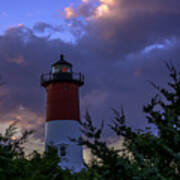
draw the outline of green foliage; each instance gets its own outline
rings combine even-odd
[[[85,137],[79,139],[79,144],[86,145],[97,158],[97,161],[93,164],[92,168],[94,168],[99,176],[95,179],[140,179],[147,180],[151,179],[156,180],[163,180],[167,179],[172,180],[180,179],[180,72],[177,72],[175,68],[170,64],[166,64],[170,73],[171,81],[168,83],[169,89],[161,88],[153,83],[151,83],[158,92],[156,96],[152,98],[151,103],[143,107],[144,111],[147,115],[148,123],[154,125],[158,131],[158,135],[155,135],[151,129],[151,126],[146,128],[146,130],[134,130],[126,125],[125,115],[122,108],[121,113],[113,109],[115,115],[114,120],[110,127],[119,137],[123,137],[123,148],[118,151],[108,147],[106,143],[101,140],[101,135],[102,127],[98,129],[92,123],[92,121],[88,113],[86,116],[87,121],[82,124],[83,129],[82,131]]]
[[[103,141],[101,137],[104,125],[103,122],[99,128],[94,126],[91,117],[87,112],[86,117],[86,121],[81,124],[83,136],[79,140],[71,139],[75,142],[88,147],[91,151],[95,158],[87,170],[83,170],[79,173],[72,174],[69,170],[63,170],[57,165],[60,160],[57,155],[57,150],[50,146],[47,153],[41,154],[35,151],[27,157],[25,157],[24,150],[22,145],[26,142],[28,135],[32,133],[32,131],[25,131],[22,136],[15,140],[12,138],[16,132],[16,123],[9,126],[4,135],[0,134],[0,180],[60,180],[58,179],[67,180],[134,180],[176,180],[180,179],[180,73],[171,65],[167,63],[167,67],[170,73],[171,80],[168,84],[169,88],[165,89],[151,83],[158,92],[148,105],[143,107],[145,113],[149,124],[155,126],[158,133],[157,135],[154,133],[150,126],[143,130],[135,130],[127,126],[125,116],[123,109],[119,112],[113,109],[114,115],[114,120],[109,126],[119,138],[123,139],[123,147],[118,150],[109,147],[105,141]]]

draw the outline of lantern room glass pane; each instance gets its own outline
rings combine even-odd
[[[52,73],[59,73],[60,71],[60,66],[58,65],[54,66],[52,68]]]
[[[60,65],[56,65],[52,67],[52,73],[61,73],[59,72],[65,73],[70,72],[68,73],[72,72],[72,71],[71,67],[67,66],[68,65],[64,65],[58,64]]]

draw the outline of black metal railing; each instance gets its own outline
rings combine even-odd
[[[66,72],[57,73],[53,73],[49,72],[51,73],[42,74],[41,77],[41,85],[44,86],[48,85],[49,83],[56,82],[72,82],[76,83],[80,85],[83,85],[84,83],[84,75],[81,73],[76,73],[72,72],[74,73],[70,72],[72,73]]]

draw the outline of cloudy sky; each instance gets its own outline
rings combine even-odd
[[[64,53],[65,59],[71,62],[74,66],[74,71],[85,73],[85,86],[80,90],[81,102],[81,116],[83,121],[85,111],[88,110],[92,116],[94,123],[98,125],[103,119],[107,125],[112,121],[113,115],[111,108],[119,109],[123,105],[127,120],[129,125],[136,128],[143,128],[146,122],[145,117],[142,111],[142,105],[148,103],[150,99],[156,92],[147,81],[151,80],[160,85],[165,86],[168,79],[168,74],[163,61],[172,61],[176,67],[180,69],[180,0],[99,0],[33,0],[29,1],[21,0],[7,0],[0,3],[0,72],[4,85],[0,87],[0,121],[2,130],[10,123],[14,120],[19,120],[19,129],[35,129],[36,131],[33,141],[41,147],[43,147],[39,140],[43,140],[44,135],[45,103],[45,91],[40,85],[40,77],[41,73],[49,71],[51,64],[58,60],[60,53]],[[114,138],[113,133],[105,127],[105,137]]]

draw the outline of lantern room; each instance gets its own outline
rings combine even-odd
[[[56,63],[52,65],[52,72],[53,74],[60,73],[72,73],[72,64],[64,60],[64,55],[61,54],[60,56],[60,60],[56,62]]]
[[[80,86],[82,86],[84,83],[84,75],[80,73],[76,73],[72,71],[72,64],[63,59],[65,58],[64,57],[61,53],[60,58],[60,60],[59,60],[55,63],[51,65],[51,69],[49,73],[42,74],[41,77],[41,85],[45,87],[46,87],[50,84],[53,83],[66,82],[78,84]]]

